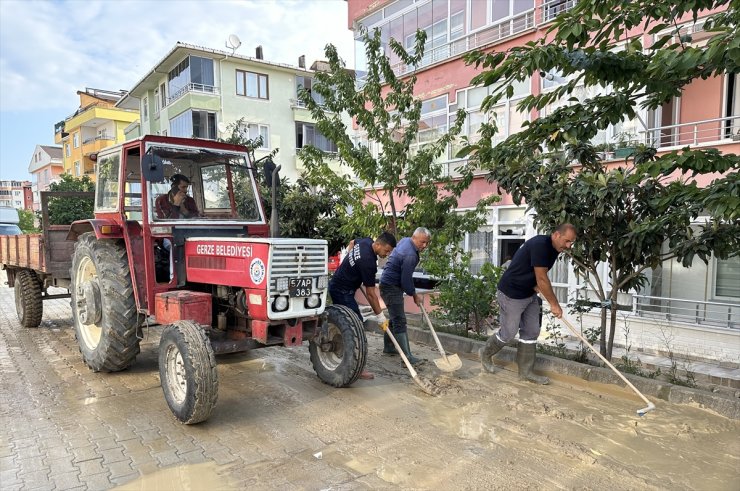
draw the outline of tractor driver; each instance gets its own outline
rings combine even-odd
[[[163,194],[158,197],[155,202],[155,209],[157,217],[161,219],[171,219],[190,218],[200,216],[194,199],[186,193],[191,183],[189,178],[182,174],[175,174],[170,178],[171,184],[171,189],[167,194]]]

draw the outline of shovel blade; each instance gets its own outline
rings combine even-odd
[[[434,360],[435,365],[442,371],[448,372],[452,372],[458,370],[462,367],[462,362],[457,354],[447,355],[445,360],[445,358],[439,358]]]

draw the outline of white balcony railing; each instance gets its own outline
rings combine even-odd
[[[547,0],[540,6],[542,23],[548,22],[554,19],[561,13],[571,9],[577,4],[577,0]]]
[[[508,19],[458,39],[430,49],[425,53],[417,68],[421,68],[447,59],[476,48],[482,47],[512,36],[529,29],[535,27],[535,10],[531,9]],[[399,76],[414,70],[413,66],[399,62],[392,65],[393,72]]]
[[[212,95],[217,96],[220,94],[219,88],[215,86],[195,83],[189,83],[174,93],[170,95],[167,99],[167,104],[168,106],[178,99],[186,94],[191,92],[196,93]]]
[[[740,304],[670,298],[640,295],[633,295],[633,313],[637,316],[654,319],[733,329],[740,329]]]
[[[740,141],[740,115],[726,117],[657,127],[639,132],[640,140],[647,145],[657,148],[678,147],[689,145],[710,144],[722,141]]]

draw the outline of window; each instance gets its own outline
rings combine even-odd
[[[74,164],[74,175],[76,176],[81,176],[80,161],[75,161]]]
[[[204,111],[192,110],[187,110],[169,121],[171,136],[190,138],[195,138],[214,139],[217,137],[216,130],[216,117],[215,113]]]
[[[269,126],[260,124],[246,123],[241,129],[242,136],[249,139],[255,141],[258,137],[262,137],[262,145],[255,148],[266,149],[270,149],[269,132]]]
[[[155,117],[158,117],[160,111],[160,107],[159,105],[160,101],[159,94],[159,90],[157,87],[154,92],[154,111]]]
[[[163,83],[160,86],[159,92],[160,98],[160,107],[162,108],[166,107],[167,103],[166,89],[166,85],[167,84]]]
[[[71,148],[68,142],[66,145],[65,143],[65,155],[66,157],[70,157],[71,155]]]
[[[300,149],[306,146],[311,145],[322,151],[336,154],[337,150],[336,144],[321,134],[316,128],[314,124],[296,122],[296,148]]]
[[[304,88],[310,93],[313,100],[318,104],[324,104],[324,100],[322,96],[316,92],[312,90],[313,81],[312,77],[296,76],[296,99],[299,91]]]
[[[254,98],[265,99],[265,100],[269,99],[268,75],[239,70],[236,70],[236,94],[239,95]]]
[[[113,154],[101,159],[97,164],[96,195],[95,210],[115,210],[118,206],[118,199],[119,185],[118,187],[120,159],[118,154]]]
[[[736,256],[731,258],[722,260],[716,259],[715,285],[715,289],[714,293],[715,297],[720,297],[736,299],[740,298],[740,257]]]
[[[80,144],[80,140],[79,136],[80,136],[78,132],[75,132],[73,136],[73,144],[74,148],[79,148]]]
[[[149,98],[145,97],[142,99],[141,116],[142,121],[148,121],[148,99]]]

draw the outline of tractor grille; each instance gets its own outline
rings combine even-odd
[[[322,244],[298,245],[300,244],[273,244],[271,248],[270,293],[275,293],[276,279],[280,277],[296,278],[309,276],[310,277],[316,277],[327,274],[327,246]]]

